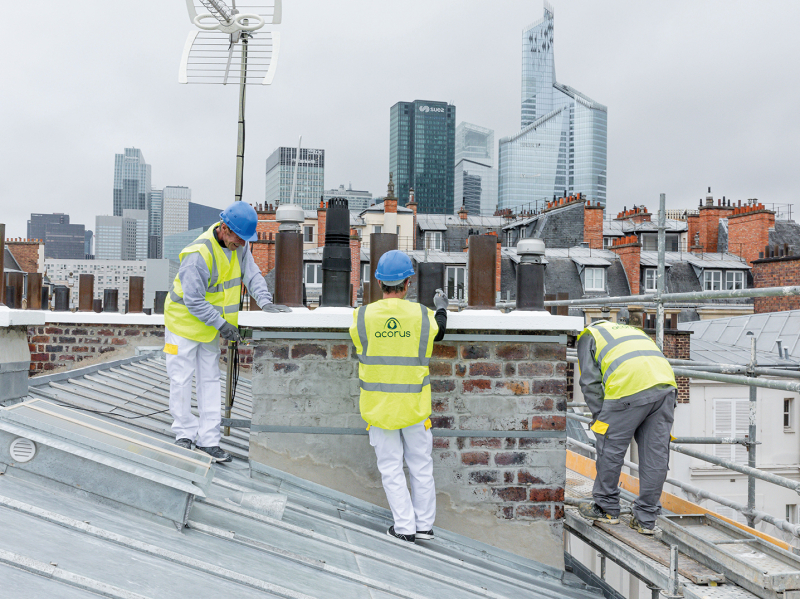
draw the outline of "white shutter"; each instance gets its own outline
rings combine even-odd
[[[714,423],[714,438],[731,437],[733,428],[732,421],[733,400],[727,399],[714,399],[714,415],[713,419]],[[729,460],[733,459],[731,446],[723,444],[715,444],[713,454],[719,458]]]
[[[734,401],[736,410],[735,417],[735,437],[743,437],[749,434],[749,400],[738,399]],[[748,459],[748,454],[746,446],[738,444],[734,446],[734,463],[747,465]]]

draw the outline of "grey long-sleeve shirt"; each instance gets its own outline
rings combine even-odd
[[[186,256],[181,263],[178,275],[183,291],[184,302],[189,312],[207,325],[219,329],[223,326],[225,320],[205,298],[209,285],[210,273],[205,261],[199,253],[193,253]],[[259,308],[272,303],[272,296],[268,289],[266,282],[252,256],[249,242],[245,242],[245,246],[236,250],[242,272],[242,279],[250,295],[256,298]],[[233,253],[225,247],[221,246],[226,257],[229,261]]]
[[[593,336],[587,333],[581,336],[577,344],[577,353],[580,369],[579,383],[585,400],[595,420],[599,415],[604,403],[604,389],[602,373],[596,359],[596,344]],[[648,404],[658,401],[674,390],[674,386],[660,384],[624,398],[613,400],[619,408]]]

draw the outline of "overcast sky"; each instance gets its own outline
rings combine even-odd
[[[800,1],[640,1],[554,0],[556,78],[608,107],[608,208],[613,213],[637,203],[657,210],[659,192],[667,193],[668,207],[695,207],[710,185],[714,196],[792,204],[797,215],[800,183],[800,35]],[[7,223],[7,237],[24,236],[30,212],[68,212],[72,221],[93,229],[96,214],[111,214],[114,156],[126,147],[139,147],[152,167],[153,186],[189,185],[194,202],[222,207],[233,201],[238,88],[177,84],[179,60],[190,24],[183,0],[92,0],[65,2],[25,0],[20,18],[3,18],[1,42],[3,53],[0,131],[0,222]],[[520,129],[521,29],[542,17],[542,1],[437,0],[393,2],[370,0],[284,0],[281,54],[273,86],[248,88],[244,200],[252,203],[264,201],[265,159],[278,145],[294,145],[302,133],[304,146],[326,149],[325,188],[345,184],[383,196],[388,178],[390,107],[398,101],[439,100],[455,104],[457,119],[495,129],[496,141]]]

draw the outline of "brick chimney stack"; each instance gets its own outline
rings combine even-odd
[[[640,265],[641,244],[636,236],[628,236],[615,240],[615,244],[608,248],[618,254],[623,265],[629,284],[631,295],[638,295],[640,291],[640,274],[641,270]]]
[[[357,293],[361,283],[361,263],[360,259],[361,253],[361,239],[358,232],[355,228],[351,228],[350,233],[351,267],[351,281],[352,290],[351,301],[351,306],[356,306],[357,300]]]
[[[603,249],[603,216],[604,208],[598,204],[592,206],[590,201],[584,204],[584,224],[583,241],[588,244],[588,247],[594,249]]]
[[[696,247],[699,245],[704,252],[714,253],[719,251],[718,246],[718,240],[719,222],[721,218],[727,218],[734,211],[734,207],[724,205],[720,199],[715,207],[712,194],[709,186],[705,204],[699,207],[699,216],[697,222],[697,231],[699,234],[699,244],[694,244],[694,240],[691,236],[693,233],[691,226],[689,231],[690,235],[689,243]]]
[[[652,215],[648,211],[646,207],[642,206],[636,207],[636,205],[633,209],[620,212],[615,220],[620,221],[629,221],[638,224],[644,222],[651,222]]]
[[[463,203],[462,206],[459,210],[458,212],[460,220],[465,221],[466,221],[468,216],[468,212],[465,207]]]
[[[728,215],[728,251],[743,258],[752,266],[753,261],[759,259],[759,253],[769,242],[769,229],[775,227],[775,212],[767,209],[761,204],[756,202],[746,206],[733,208],[732,213]]]
[[[325,202],[321,198],[317,212],[317,219],[318,223],[317,228],[317,246],[321,247],[325,245],[326,216],[327,208]]]

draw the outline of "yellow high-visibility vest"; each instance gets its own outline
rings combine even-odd
[[[602,374],[604,389],[604,398],[612,400],[632,395],[660,384],[665,384],[677,387],[673,370],[662,353],[649,336],[639,329],[626,325],[609,322],[596,322],[585,328],[577,339],[588,333],[593,336],[596,346],[595,357]]]
[[[431,392],[429,374],[429,364],[438,327],[433,312],[423,305],[396,298],[389,298],[363,306],[355,311],[353,323],[349,331],[357,352],[359,361],[360,403],[361,415],[368,424],[392,431],[416,424],[431,416]]]
[[[213,230],[221,223],[216,223],[180,252],[180,262],[190,253],[199,253],[205,261],[210,273],[205,299],[222,315],[225,320],[237,327],[241,284],[241,267],[236,250],[232,252],[229,261],[221,246],[214,238]],[[191,314],[184,303],[180,279],[177,275],[165,300],[164,313],[166,328],[176,335],[199,342],[210,342],[215,338],[218,332],[216,328],[207,325]]]

